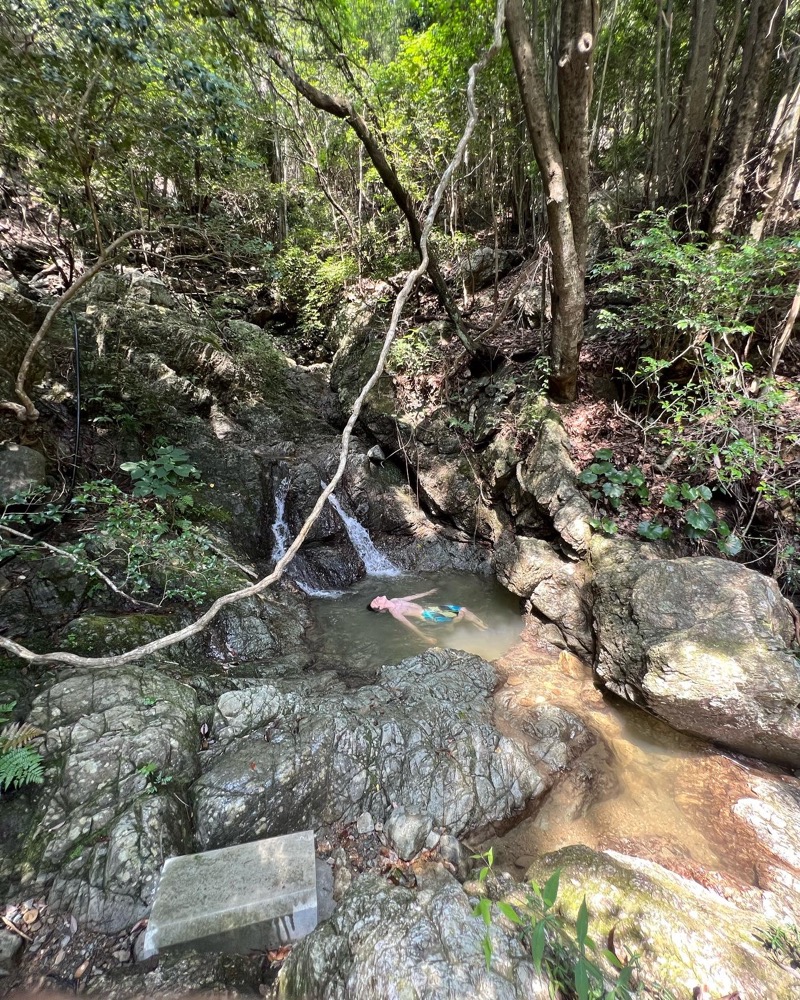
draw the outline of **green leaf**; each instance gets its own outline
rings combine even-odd
[[[714,520],[713,515],[710,519],[707,514],[701,510],[697,509],[690,509],[685,512],[685,521],[700,533],[705,533],[711,526]]]
[[[587,484],[592,484],[598,481],[598,475],[593,472],[589,469],[586,469],[580,474],[578,478],[580,482]]]
[[[523,920],[512,905],[502,900],[496,903],[498,909],[507,919],[516,924],[522,924]]]
[[[580,906],[576,920],[576,934],[579,947],[583,948],[585,944],[588,931],[588,910],[586,904],[585,896]]]
[[[531,936],[531,955],[533,963],[537,973],[541,973],[546,940],[545,933],[545,926],[544,921],[539,920],[534,926]]]
[[[598,450],[595,454],[595,458],[600,461],[613,461],[613,449],[604,448]]]
[[[575,980],[575,989],[578,1000],[589,1000],[589,979],[585,961],[580,957],[575,966],[574,974]]]
[[[734,534],[729,534],[728,536],[718,541],[718,546],[721,552],[728,556],[733,557],[741,553],[743,549],[743,544],[740,538]]]
[[[541,892],[542,899],[545,909],[550,909],[554,904],[558,894],[561,870],[557,869],[551,876],[545,884]]]

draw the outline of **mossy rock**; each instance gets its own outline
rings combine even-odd
[[[145,644],[177,630],[184,624],[176,615],[138,614],[111,616],[87,614],[72,621],[68,626],[60,645],[62,649],[88,656],[101,656],[116,655]],[[170,647],[172,654],[175,647]]]
[[[612,932],[618,954],[623,949],[637,958],[639,981],[647,985],[669,989],[677,996],[691,996],[694,989],[705,984],[714,998],[738,992],[752,1000],[775,1000],[800,996],[800,974],[773,962],[760,940],[768,921],[756,910],[742,909],[718,895],[650,861],[609,852],[601,854],[578,844],[541,857],[529,870],[526,877],[542,884],[558,869],[561,873],[556,910],[573,927],[584,897],[590,917],[589,934],[597,942],[606,942]]]

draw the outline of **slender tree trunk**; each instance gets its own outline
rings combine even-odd
[[[563,0],[562,4],[558,62],[559,124],[559,142],[565,173],[575,249],[581,271],[581,278],[585,277],[585,266],[588,231],[589,184],[589,109],[591,101],[593,52],[597,28],[595,4],[590,0]]]
[[[781,99],[775,114],[768,144],[769,156],[767,164],[768,176],[763,188],[760,210],[751,226],[750,232],[751,238],[758,241],[762,238],[765,226],[774,208],[779,202],[778,195],[783,183],[785,164],[790,152],[795,148],[800,132],[800,80],[797,80],[797,57],[795,57],[795,66],[790,70],[787,90]]]
[[[679,199],[684,196],[693,180],[696,186],[703,150],[702,141],[711,58],[714,45],[714,25],[718,0],[694,0],[694,9],[692,21],[692,42],[683,82],[676,169],[673,184],[673,197]]]
[[[718,237],[731,230],[735,222],[740,198],[745,183],[747,160],[762,106],[764,92],[776,39],[778,35],[784,6],[782,0],[755,1],[751,12],[747,38],[753,37],[752,51],[746,62],[743,55],[742,73],[746,73],[746,79],[739,81],[742,97],[737,109],[729,143],[727,161],[720,180],[712,213],[710,230],[713,236]],[[757,22],[754,29],[752,23],[755,18]]]
[[[594,17],[590,0],[563,0],[561,55],[566,118],[564,129],[582,130],[583,136],[570,134],[565,164],[550,112],[545,81],[536,61],[522,0],[508,0],[506,7],[506,29],[530,138],[544,187],[553,259],[553,324],[551,348],[550,396],[557,401],[571,401],[576,398],[579,357],[583,333],[583,318],[585,299],[584,277],[586,233],[580,231],[586,220],[577,218],[579,233],[577,239],[570,204],[570,181],[575,185],[577,202],[582,205],[588,188],[588,161],[586,154],[588,142],[588,105],[584,106],[590,91],[591,53],[594,43]],[[576,98],[567,90],[570,82],[578,89]]]
[[[413,245],[420,255],[422,229],[412,197],[403,185],[395,170],[364,119],[346,98],[327,94],[300,77],[282,53],[275,49],[269,49],[267,53],[301,96],[318,109],[345,121],[357,135],[385,186],[406,219]],[[428,272],[441,302],[454,324],[459,338],[470,353],[474,352],[474,345],[464,326],[462,318],[452,299],[431,248],[429,248]]]
[[[742,0],[735,0],[733,15],[726,37],[714,88],[709,125],[708,124],[704,158],[700,180],[698,186],[698,201],[704,200],[712,155],[719,132],[722,104],[725,95],[737,37],[741,20]]]

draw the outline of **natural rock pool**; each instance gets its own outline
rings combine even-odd
[[[779,795],[783,783],[795,784],[780,768],[727,754],[702,740],[680,733],[646,712],[602,693],[594,685],[590,665],[537,639],[535,627],[528,627],[518,643],[495,663],[502,685],[495,694],[495,708],[518,719],[543,704],[556,705],[577,716],[600,741],[571,765],[569,771],[537,809],[507,832],[490,833],[482,843],[483,850],[493,845],[496,863],[519,877],[539,855],[578,843],[596,850],[613,850],[649,859],[703,883],[742,886],[764,885],[772,879],[764,874],[764,847],[752,825],[744,820],[741,805],[754,797],[754,782],[762,789],[768,785]]]
[[[436,588],[436,593],[419,601],[422,605],[455,604],[466,606],[489,626],[485,632],[464,621],[451,624],[427,624],[414,621],[423,631],[436,639],[439,646],[474,653],[491,662],[508,651],[518,639],[523,626],[519,599],[504,589],[493,578],[460,573],[408,574],[391,578],[368,576],[354,584],[338,597],[312,599],[316,627],[306,636],[319,668],[335,669],[349,685],[355,686],[371,681],[380,665],[396,663],[427,648],[423,642],[388,613],[373,613],[366,606],[376,596],[400,597]]]
[[[535,622],[524,629],[519,600],[490,578],[461,573],[408,574],[395,578],[366,577],[338,596],[311,600],[315,623],[307,636],[319,669],[335,669],[350,687],[372,682],[380,665],[397,663],[427,647],[388,614],[370,613],[366,605],[376,596],[398,597],[436,588],[437,593],[419,602],[465,604],[491,627],[484,632],[466,622],[444,625],[422,624],[423,631],[435,637],[440,647],[465,650],[494,663],[499,676],[495,702],[498,713],[506,716],[506,731],[513,732],[514,722],[545,704],[556,705],[577,716],[596,738],[596,745],[568,766],[566,775],[534,809],[508,829],[490,830],[480,846],[493,847],[497,864],[519,877],[538,855],[576,843],[600,850],[616,850],[651,859],[688,875],[702,869],[747,886],[757,884],[758,857],[764,852],[748,827],[736,819],[732,806],[748,794],[748,775],[757,774],[771,781],[781,780],[768,765],[745,765],[703,741],[678,732],[649,714],[603,693],[594,686],[590,665],[540,640]]]

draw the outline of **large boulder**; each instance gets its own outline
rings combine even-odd
[[[470,900],[456,880],[441,868],[419,874],[417,891],[396,886],[370,873],[357,878],[331,918],[294,948],[279,975],[279,996],[285,1000],[353,1000],[386,997],[444,1000],[455,997],[501,1000],[546,1000],[550,995],[547,981],[535,970],[520,939],[509,924],[496,921],[487,929],[473,914]],[[483,940],[488,933],[492,952],[491,967],[486,968]]]
[[[208,756],[203,776],[193,785],[196,837],[199,849],[209,849],[311,827],[355,822],[365,810],[382,822],[397,803],[412,813],[428,813],[433,822],[457,836],[516,816],[548,789],[583,742],[584,728],[571,714],[545,705],[528,713],[525,733],[518,739],[503,735],[493,726],[491,694],[497,682],[493,667],[476,656],[458,651],[436,649],[380,670],[376,684],[345,693],[282,694],[273,684],[224,695],[218,702],[212,734],[217,743]]]
[[[718,558],[648,559],[646,549],[634,544],[598,540],[594,545],[597,647],[596,673],[608,688],[626,699],[640,703],[674,727],[756,757],[800,767],[800,661],[790,648],[794,638],[794,619],[774,579]]]
[[[49,903],[71,911],[79,919],[107,932],[116,932],[144,916],[150,907],[164,857],[188,852],[191,841],[190,822],[184,802],[185,788],[197,773],[197,698],[192,690],[147,667],[131,667],[106,673],[76,674],[54,685],[35,702],[28,721],[45,731],[46,801],[27,848],[27,867],[35,866],[40,884],[52,882]]]
[[[0,503],[6,502],[18,494],[25,494],[46,481],[46,462],[42,453],[26,446],[13,443],[0,444]]]
[[[579,655],[591,655],[593,648],[591,609],[590,573],[586,564],[562,558],[547,541],[523,536],[505,536],[497,547],[495,555],[495,566],[499,582],[512,592],[520,596],[544,619],[556,624],[564,637],[565,644]]]
[[[590,524],[593,510],[578,486],[578,473],[570,454],[568,437],[556,411],[549,410],[541,417],[536,442],[528,457],[516,469],[518,483],[522,491],[533,498],[537,507],[550,521],[554,529],[566,545],[580,554],[586,553],[592,536]]]
[[[503,250],[496,250],[491,247],[478,247],[456,268],[454,278],[463,283],[471,295],[495,281],[495,276],[502,279],[521,259],[521,255],[515,251]]]
[[[737,994],[752,1000],[775,1000],[800,996],[800,973],[780,966],[772,960],[763,943],[766,921],[759,909],[743,909],[713,892],[650,861],[610,852],[598,853],[582,846],[571,846],[538,859],[526,874],[541,885],[557,870],[561,871],[557,910],[573,926],[584,898],[590,917],[589,934],[597,943],[612,940],[617,954],[636,958],[638,980],[650,986],[657,986],[675,996],[726,996]],[[710,993],[701,992],[705,985]]]

